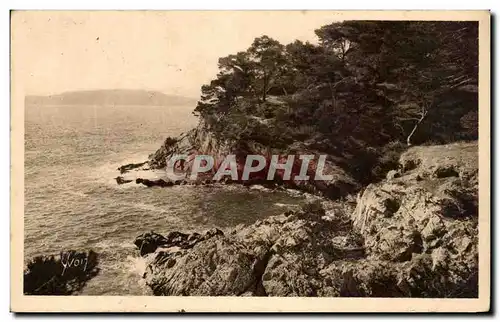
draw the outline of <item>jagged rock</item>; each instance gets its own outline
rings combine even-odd
[[[171,181],[166,181],[162,179],[152,180],[140,178],[137,178],[136,181],[137,184],[142,184],[148,187],[152,187],[156,186],[163,187],[170,187],[174,185],[175,184]]]
[[[150,253],[153,253],[157,248],[167,244],[168,240],[163,236],[159,234],[153,232],[149,232],[140,235],[134,240],[134,244],[138,247],[140,251],[140,255],[143,256]]]
[[[401,167],[405,172],[415,170],[423,178],[431,176],[439,178],[448,177],[453,177],[457,176],[468,181],[477,180],[478,170],[478,147],[477,142],[471,142],[469,143],[457,143],[445,145],[427,146],[417,146],[413,147],[407,151],[401,156],[400,161]]]
[[[361,259],[358,261],[346,261],[342,260],[334,262],[320,271],[320,275],[324,282],[324,287],[319,290],[319,296],[363,297],[401,297],[405,295],[397,285],[397,274],[392,263],[382,261]]]
[[[134,180],[129,180],[122,178],[124,177],[119,176],[115,178],[116,181],[118,185],[129,183],[133,181]]]
[[[80,252],[72,250],[56,255],[34,257],[27,265],[24,271],[24,281],[23,283],[25,295],[71,295],[81,290],[85,285],[87,281],[96,276],[99,272],[97,254],[91,250],[88,252]]]
[[[190,235],[177,233],[150,260],[145,276],[147,283],[157,295],[324,296],[417,297],[478,297],[477,172],[471,163],[478,153],[467,144],[465,149],[458,144],[441,147],[413,147],[401,156],[401,176],[367,186],[357,197],[355,209],[351,210],[347,200],[324,203],[319,201],[309,203],[298,210],[288,210],[283,214],[256,221],[253,225],[235,227],[228,235],[215,228],[203,235],[194,233]],[[437,159],[440,163],[443,155],[459,176],[439,170],[441,165],[432,165]],[[162,250],[167,246],[178,246],[175,250]],[[442,153],[438,158],[432,153]],[[463,152],[475,155],[464,156]],[[424,158],[430,155],[433,161]],[[452,160],[455,155],[459,160]]]
[[[204,235],[192,235],[194,240],[199,240],[194,247],[167,252],[159,251],[149,265],[145,275],[146,280],[156,294],[169,295],[232,295],[251,294],[255,296],[276,295],[312,295],[321,286],[320,282],[300,290],[294,289],[294,283],[302,283],[306,286],[311,276],[317,275],[318,270],[315,266],[321,267],[338,257],[357,258],[364,256],[358,241],[354,243],[346,226],[334,220],[326,220],[321,218],[325,211],[317,202],[306,206],[295,212],[272,217],[235,231],[227,236],[217,229],[212,229]],[[211,267],[203,283],[195,272],[206,268],[209,262],[219,263]],[[343,235],[343,244],[333,238],[337,232]],[[284,278],[274,278],[280,275]]]
[[[397,278],[400,285],[403,284],[406,291],[406,296],[434,298],[435,297],[448,298],[477,298],[478,294],[478,280],[477,257],[473,263],[463,259],[457,259],[451,252],[443,248],[433,250],[432,254],[421,254],[417,256],[411,261],[404,263],[400,268],[397,274]]]
[[[222,236],[218,236],[208,239],[192,248],[189,252],[172,253],[165,262],[162,255],[158,254],[146,275],[146,282],[152,289],[155,295],[197,296],[240,295],[253,287],[256,282],[253,272],[253,265],[255,261],[253,254],[249,253],[243,245],[229,240]]]
[[[427,223],[421,232],[421,235],[424,241],[428,246],[433,240],[437,240],[443,236],[446,232],[446,227],[442,220],[440,216],[434,215],[436,216],[430,216],[427,222]]]
[[[169,232],[166,237],[160,234],[154,232],[150,232],[139,235],[135,240],[134,243],[140,250],[140,255],[143,256],[155,252],[158,248],[163,249],[173,248],[186,249],[194,247],[198,242],[206,240],[216,236],[222,236],[225,234],[220,230],[215,228],[208,231],[203,235],[197,233],[187,234],[176,231]]]
[[[368,186],[363,193],[358,196],[358,204],[353,216],[353,221],[355,226],[365,238],[365,243],[370,253],[393,260],[407,260],[411,257],[409,252],[419,253],[424,249],[428,250],[438,246],[437,240],[441,240],[446,233],[455,230],[457,226],[465,225],[474,231],[476,224],[474,218],[477,214],[477,193],[476,178],[465,175],[463,180],[455,180],[454,176],[445,178],[429,175],[435,171],[418,167],[411,170],[401,177],[388,182]],[[412,163],[409,155],[415,155],[415,151],[411,149],[406,153],[402,155],[402,162]],[[457,145],[454,150],[445,145],[442,149],[449,154],[458,153],[462,148]],[[422,181],[412,180],[414,173],[423,174],[426,179]],[[416,163],[430,168],[430,161],[420,160]],[[467,219],[466,221],[443,220],[444,217]],[[428,155],[426,151],[419,147],[419,155]],[[446,159],[449,164],[457,164],[448,157]],[[460,160],[474,159],[461,155]],[[435,152],[437,147],[429,147]],[[446,247],[451,245],[440,245]],[[468,169],[469,173],[474,173]]]
[[[149,162],[147,161],[139,163],[132,163],[121,166],[118,169],[120,172],[122,174],[134,169],[139,168],[147,164]]]
[[[215,236],[223,236],[224,234],[220,229],[214,228],[206,232],[205,237],[205,239],[211,238]]]

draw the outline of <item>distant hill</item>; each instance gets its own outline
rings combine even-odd
[[[25,101],[26,104],[57,105],[129,105],[152,106],[187,105],[195,105],[198,99],[180,96],[170,95],[155,91],[135,90],[113,89],[115,90],[98,90],[80,91],[66,92],[59,94],[47,96],[26,96]]]

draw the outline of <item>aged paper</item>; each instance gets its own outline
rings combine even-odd
[[[11,12],[11,310],[17,312],[409,312],[476,312],[490,310],[490,12],[484,11],[15,11]]]

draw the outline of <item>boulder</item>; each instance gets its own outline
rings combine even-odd
[[[160,247],[162,250],[171,248],[186,249],[193,248],[198,242],[206,240],[216,236],[222,236],[225,234],[220,230],[215,228],[208,231],[203,235],[197,233],[187,234],[176,231],[169,232],[166,236],[153,232],[144,233],[135,238],[134,243],[140,251],[140,255],[143,256],[154,252]]]
[[[134,244],[139,248],[140,254],[142,256],[155,252],[158,247],[165,245],[169,242],[167,239],[161,235],[154,232],[149,232],[140,235],[134,240]]]
[[[231,241],[222,236],[217,236],[195,246],[188,252],[180,252],[172,254],[158,253],[145,273],[146,282],[156,295],[193,296],[215,296],[220,295],[235,296],[240,295],[253,287],[256,281],[253,272],[253,266],[255,258],[242,244]]]
[[[100,269],[98,267],[98,254],[91,250],[87,252],[71,250],[62,252],[58,255],[49,255],[37,256],[31,259],[24,270],[24,277],[23,286],[25,295],[69,295],[74,294],[82,290],[87,281],[98,275]]]

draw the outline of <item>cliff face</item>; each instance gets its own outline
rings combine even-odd
[[[476,143],[458,143],[448,145],[411,148],[400,157],[398,169],[391,170],[385,180],[368,186],[349,201],[317,201],[307,205],[298,211],[289,211],[245,227],[241,226],[225,233],[216,229],[203,235],[172,232],[166,238],[159,235],[144,234],[135,241],[149,264],[144,276],[156,295],[227,295],[250,296],[362,296],[385,297],[478,297],[478,248],[477,213],[478,205],[477,166],[478,148]]]
[[[166,167],[168,158],[175,154],[193,154],[199,151],[209,155],[220,154],[224,150],[229,151],[218,142],[217,141],[212,132],[208,131],[204,123],[200,122],[197,127],[175,138],[170,137],[165,140],[163,145],[153,154],[150,156],[149,163],[151,168],[162,168]]]
[[[251,174],[250,179],[246,184],[266,182],[266,177],[269,166],[271,154],[284,156],[295,155],[295,160],[292,170],[291,180],[283,180],[283,172],[278,171],[274,181],[284,184],[289,187],[333,198],[344,196],[360,188],[359,183],[344,169],[337,165],[338,159],[331,155],[327,155],[323,175],[333,175],[333,180],[314,180],[319,155],[325,154],[305,143],[298,142],[286,149],[274,149],[252,140],[239,141],[216,138],[213,132],[201,121],[197,127],[176,138],[167,138],[162,146],[155,153],[150,156],[149,164],[150,168],[155,169],[166,168],[167,160],[174,154],[187,154],[189,159],[183,166],[184,171],[190,172],[193,164],[194,156],[199,155],[209,155],[215,158],[214,171],[208,174],[213,175],[226,155],[236,155],[239,179],[241,176],[247,155],[258,155],[265,156],[267,163],[266,167],[260,172]],[[300,155],[315,155],[315,160],[311,161],[307,172],[310,177],[309,181],[302,181],[294,180],[294,176],[299,174],[301,165]]]

